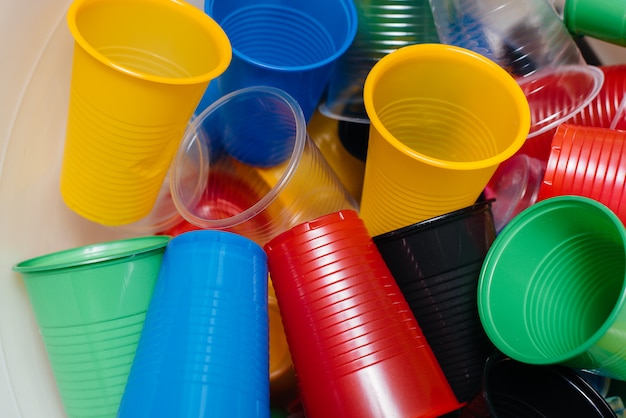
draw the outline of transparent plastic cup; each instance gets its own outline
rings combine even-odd
[[[80,215],[94,222],[112,226],[133,223],[148,215],[153,207],[185,129],[209,82],[226,70],[231,58],[231,46],[226,34],[216,22],[191,4],[172,0],[134,0],[126,2],[115,1],[75,0],[67,12],[68,25],[75,42],[72,69],[69,106],[63,163],[60,178],[60,190],[66,205]]]
[[[472,205],[478,198],[500,163],[514,155],[526,140],[530,124],[530,113],[527,100],[520,87],[508,73],[494,62],[481,55],[466,49],[446,44],[418,44],[401,48],[387,55],[374,66],[368,76],[364,88],[364,100],[371,123],[360,213],[372,235],[378,235]]]
[[[205,12],[216,20],[228,35],[233,47],[233,59],[228,69],[217,80],[218,94],[223,95],[239,89],[256,85],[269,85],[283,90],[295,98],[301,107],[307,121],[311,118],[323,94],[335,63],[351,44],[355,36],[357,28],[357,14],[353,0],[318,0],[314,2],[286,2],[282,0],[207,0],[204,5]]]
[[[626,166],[623,156],[626,149],[626,132],[604,128],[576,126],[568,124],[559,126],[552,142],[552,150],[538,195],[539,200],[562,195],[573,195],[584,196],[599,201],[611,209],[621,220],[626,222],[626,197],[625,188]]]
[[[462,405],[456,398],[416,320],[363,223],[355,211],[345,210],[326,215],[298,225],[274,238],[264,246],[298,381],[303,408],[307,417],[314,418],[338,415],[349,417],[414,416],[439,416],[459,409]],[[304,261],[301,256],[313,258]]]
[[[539,135],[554,128],[582,110],[598,94],[603,82],[603,72],[597,68],[587,65],[571,34],[551,4],[545,0],[530,0],[526,1],[504,0],[430,0],[434,19],[441,42],[466,48],[481,54],[496,62],[516,78],[528,99],[532,116],[529,138]]]
[[[536,203],[522,212],[505,227],[490,248],[484,262],[478,287],[478,306],[481,322],[488,336],[501,352],[520,362],[538,365],[559,364],[578,369],[585,369],[604,376],[620,379],[626,378],[626,364],[623,360],[625,343],[624,338],[626,287],[626,231],[622,222],[607,206],[591,198],[581,196],[565,195],[546,199]]]
[[[357,208],[356,204],[308,134],[304,117],[295,99],[282,90],[267,86],[256,86],[239,90],[225,95],[206,109],[193,121],[185,134],[181,147],[173,163],[171,175],[171,191],[174,202],[182,216],[191,224],[204,229],[216,229],[234,232],[247,237],[261,245],[280,233],[302,222],[339,210]],[[198,151],[197,143],[202,144],[202,152]]]
[[[36,318],[65,410],[69,417],[104,415],[114,416],[119,405],[135,353],[148,307],[158,275],[163,254],[170,237],[144,237],[94,244],[53,253],[20,262],[12,268],[22,276]]]
[[[269,417],[269,385],[268,276],[266,255],[258,245],[243,236],[222,231],[190,231],[172,238],[166,249],[156,285],[118,412],[118,417],[155,417],[210,416]]]

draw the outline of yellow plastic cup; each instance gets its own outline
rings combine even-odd
[[[478,53],[459,47],[443,44],[414,44],[391,52],[376,63],[368,75],[364,87],[364,104],[371,123],[360,210],[360,214],[371,234],[378,235],[469,206],[475,202],[500,163],[515,154],[525,141],[530,129],[530,111],[527,99],[517,82],[499,65]]]
[[[132,223],[150,214],[187,125],[210,81],[224,72],[230,63],[232,50],[229,40],[220,26],[201,10],[186,2],[175,0],[75,0],[67,12],[67,22],[74,41],[70,97],[63,163],[60,179],[61,194],[67,206],[83,217],[100,224],[114,226]]]

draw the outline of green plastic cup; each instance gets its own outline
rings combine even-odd
[[[95,244],[61,251],[23,261],[13,266],[13,270],[21,274],[36,318],[66,413],[70,417],[101,416],[115,416],[122,396],[159,271],[163,254],[170,236],[147,236]]]
[[[588,197],[565,195],[544,200],[529,207],[514,218],[500,233],[490,248],[481,270],[478,289],[478,308],[481,321],[488,336],[499,350],[514,359],[529,364],[558,364],[593,371],[598,374],[619,379],[626,379],[626,230],[618,217],[605,205]]]
[[[577,35],[584,35],[617,45],[626,46],[626,21],[624,17],[626,14],[626,4],[624,1],[612,0],[566,0],[564,4],[563,16],[564,22],[569,31]]]

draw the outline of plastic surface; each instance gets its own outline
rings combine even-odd
[[[233,60],[226,72],[216,80],[221,95],[243,88],[256,85],[267,85],[282,89],[295,98],[301,107],[307,121],[311,118],[325,89],[335,62],[343,54],[353,41],[357,28],[357,13],[352,0],[318,0],[314,2],[301,2],[291,3],[280,0],[266,0],[260,3],[253,0],[207,0],[203,9],[224,28],[233,46]]]
[[[622,221],[626,223],[626,162],[623,157],[626,146],[626,132],[603,128],[576,126],[568,124],[564,124],[558,127],[552,142],[552,147],[545,174],[539,190],[538,199],[542,200],[550,197],[564,195],[575,195],[588,197],[602,203],[612,210]]]
[[[206,229],[219,229],[239,233],[262,245],[280,233],[299,223],[342,209],[355,209],[357,205],[308,135],[303,114],[295,100],[282,90],[267,86],[256,86],[235,91],[222,97],[202,112],[191,124],[186,133],[181,147],[173,163],[171,175],[172,198],[181,215],[191,224]],[[199,153],[197,143],[203,144]]]
[[[600,394],[572,369],[560,366],[540,366],[521,363],[498,353],[494,353],[485,364],[482,391],[476,398],[461,411],[460,418],[514,417],[519,418],[572,416],[606,418],[615,416],[612,409],[602,395]]]
[[[625,343],[623,330],[625,321],[626,232],[622,223],[612,211],[601,203],[589,198],[580,196],[558,196],[538,202],[521,213],[507,225],[493,243],[484,262],[478,288],[478,305],[481,321],[489,337],[500,351],[518,361],[533,364],[558,364],[584,369],[613,378],[626,379],[626,369],[623,360]]]
[[[626,5],[624,2],[611,0],[568,0],[564,2],[563,15],[564,23],[571,32],[578,35],[584,35],[607,42],[622,46],[626,46],[626,23],[623,18],[626,14]]]
[[[73,210],[89,220],[107,225],[121,225],[134,222],[150,214],[189,120],[211,80],[223,73],[229,65],[232,53],[229,39],[218,24],[191,4],[170,0],[147,1],[143,0],[102,2],[90,0],[75,0],[67,12],[68,26],[75,40],[64,156],[60,180],[60,189],[65,202]]]
[[[308,418],[335,416],[355,417],[408,416],[439,416],[461,407],[399,289],[367,231],[364,224],[355,211],[346,210],[329,214],[293,227],[274,238],[264,246],[294,365],[298,379],[303,408]]]
[[[259,246],[245,237],[221,231],[192,231],[172,238],[164,254],[162,265],[138,345],[118,414],[119,418],[204,416],[219,417],[269,417],[268,286],[267,256]]]
[[[551,4],[545,0],[528,0],[523,2],[512,0],[485,1],[473,0],[430,0],[434,19],[441,42],[466,48],[481,54],[496,62],[517,79],[528,99],[532,115],[529,138],[551,130],[571,117],[582,109],[597,95],[603,80],[603,74],[596,68],[587,65],[573,38]]]
[[[458,399],[462,402],[470,401],[479,391],[483,365],[493,350],[493,346],[482,328],[478,314],[476,294],[481,265],[496,235],[490,201],[484,201],[469,207],[384,234],[372,238],[408,303]]]
[[[434,23],[428,0],[395,0],[391,1],[371,0],[355,0],[358,19],[358,25],[354,41],[337,62],[329,81],[325,100],[318,109],[328,117],[355,123],[369,123],[363,100],[363,86],[368,73],[376,62],[389,53],[401,47],[419,43],[438,43],[439,39]]]
[[[368,75],[364,89],[364,100],[371,124],[360,214],[373,236],[378,235],[468,206],[475,202],[500,163],[516,153],[527,138],[530,122],[530,112],[527,100],[519,86],[509,74],[494,62],[472,51],[454,46],[441,44],[417,44],[398,49],[380,60]]]
[[[13,267],[22,275],[66,411],[68,417],[80,417],[92,415],[114,415],[117,411],[158,274],[164,250],[170,238],[165,236],[114,241],[66,250],[23,261]]]

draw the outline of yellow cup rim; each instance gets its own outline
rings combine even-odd
[[[104,55],[91,45],[83,36],[77,25],[77,16],[82,7],[91,4],[102,2],[104,0],[74,0],[67,11],[66,20],[71,34],[75,42],[90,55],[105,65],[135,78],[157,83],[173,85],[189,85],[205,83],[216,78],[224,72],[228,67],[232,58],[232,47],[226,34],[219,24],[209,16],[199,9],[191,4],[180,0],[131,0],[136,3],[143,3],[168,7],[178,13],[185,15],[190,21],[194,21],[205,28],[215,40],[218,48],[218,54],[222,57],[217,66],[203,74],[189,77],[163,77],[134,70],[120,65]],[[116,0],[120,3],[126,3],[130,0]]]
[[[531,116],[528,101],[523,91],[515,79],[503,68],[493,61],[482,55],[464,48],[446,44],[425,43],[411,45],[400,48],[384,56],[372,67],[365,81],[363,91],[364,105],[372,126],[384,137],[386,141],[403,154],[427,164],[441,168],[461,170],[476,170],[495,166],[514,155],[521,147],[525,141],[530,130]],[[508,89],[514,102],[519,109],[519,122],[518,131],[508,147],[499,153],[486,159],[474,161],[451,161],[435,158],[411,149],[396,138],[383,124],[375,110],[374,97],[377,82],[392,68],[396,66],[398,62],[418,58],[419,60],[438,59],[443,57],[453,57],[460,63],[472,63],[481,65],[487,75],[493,77],[494,81]]]

